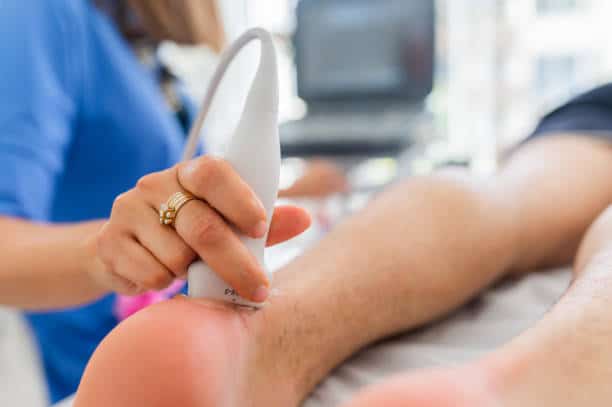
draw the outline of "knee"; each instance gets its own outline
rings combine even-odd
[[[232,384],[221,382],[207,366],[217,364],[218,355],[231,353],[223,335],[215,335],[215,329],[220,325],[227,329],[234,323],[239,324],[239,319],[228,324],[227,309],[209,307],[190,301],[182,299],[169,301],[146,309],[126,320],[110,333],[99,346],[89,362],[80,384],[74,407],[117,406],[163,406],[178,405],[188,407],[215,405],[210,398]]]

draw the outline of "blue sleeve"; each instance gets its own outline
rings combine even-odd
[[[531,137],[537,137],[549,134],[560,133],[577,133],[612,139],[612,83],[590,91],[579,96],[545,116],[541,121]]]
[[[42,220],[47,218],[56,181],[63,169],[65,157],[70,142],[76,109],[74,83],[77,76],[74,61],[70,61],[69,53],[78,48],[79,38],[71,38],[71,22],[64,10],[65,1],[1,0],[0,5],[0,214]]]

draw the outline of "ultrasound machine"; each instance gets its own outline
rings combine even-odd
[[[298,95],[307,104],[307,115],[302,119],[286,123],[281,128],[281,141],[284,156],[303,155],[370,155],[399,153],[412,143],[415,120],[423,113],[425,99],[433,87],[435,43],[435,0],[300,0],[297,7],[297,26],[293,39],[297,75]]]

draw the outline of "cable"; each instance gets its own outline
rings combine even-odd
[[[239,37],[233,44],[222,53],[219,63],[212,78],[204,98],[198,115],[190,131],[183,153],[181,161],[186,161],[192,159],[196,153],[203,125],[208,114],[218,88],[226,72],[229,65],[241,49],[253,40],[258,39],[263,43],[267,42],[272,43],[272,38],[268,32],[260,28],[252,28]]]

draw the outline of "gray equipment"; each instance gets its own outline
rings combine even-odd
[[[395,153],[409,145],[411,140],[411,130],[415,117],[422,112],[424,100],[431,91],[433,83],[435,44],[435,6],[432,0],[300,0],[297,9],[297,27],[294,39],[298,94],[308,105],[308,115],[303,119],[281,125],[281,142],[284,155],[366,155]]]

